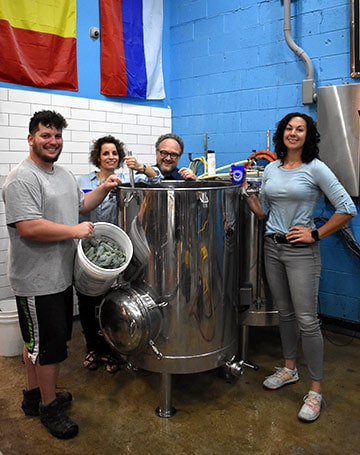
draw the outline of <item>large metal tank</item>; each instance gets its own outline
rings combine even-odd
[[[360,197],[360,123],[359,119],[360,111],[360,84],[343,84],[336,86],[330,85],[318,88],[318,128],[321,138],[319,145],[321,159],[329,166],[352,197]]]
[[[238,276],[238,259],[241,255],[239,237],[236,233],[239,198],[239,188],[229,182],[173,182],[167,181],[156,187],[120,187],[122,221],[121,226],[128,234],[134,246],[134,258],[124,275],[124,282],[118,290],[111,291],[105,298],[100,311],[100,324],[105,337],[134,367],[162,373],[161,403],[158,410],[161,417],[172,416],[171,395],[171,374],[190,373],[205,371],[228,364],[238,351],[238,301],[239,295]]]

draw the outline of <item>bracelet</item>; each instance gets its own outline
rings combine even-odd
[[[315,229],[311,231],[311,235],[314,240],[316,241],[320,241],[319,233],[317,229]]]

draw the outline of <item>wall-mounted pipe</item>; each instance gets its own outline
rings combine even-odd
[[[284,34],[286,42],[291,50],[304,62],[306,70],[306,79],[302,81],[302,100],[303,104],[312,104],[316,102],[316,84],[314,78],[314,72],[313,65],[309,57],[302,48],[299,47],[294,41],[291,35],[291,14],[290,10],[291,0],[283,0],[284,6]]]

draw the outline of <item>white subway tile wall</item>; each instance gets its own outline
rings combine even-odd
[[[164,134],[171,131],[171,125],[172,113],[171,109],[136,105],[50,94],[29,91],[0,88],[0,299],[10,298],[13,294],[8,281],[6,271],[8,248],[8,236],[5,221],[5,211],[1,190],[6,176],[28,153],[27,135],[29,121],[34,112],[44,109],[55,110],[63,115],[68,121],[68,127],[64,132],[64,148],[58,163],[71,170],[76,175],[87,173],[93,169],[88,160],[90,146],[93,140],[105,135],[110,134],[123,141],[132,152],[141,162],[153,164],[155,155],[154,144],[159,135]]]

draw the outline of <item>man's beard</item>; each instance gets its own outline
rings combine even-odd
[[[48,156],[44,154],[39,150],[41,150],[35,142],[32,146],[33,152],[44,162],[49,163],[53,163],[57,161],[61,153],[62,149],[63,148],[60,148],[57,154],[52,156]]]
[[[166,176],[170,175],[174,170],[177,167],[173,165],[167,165],[170,166],[165,169],[160,163],[158,166],[158,167],[163,175]]]

